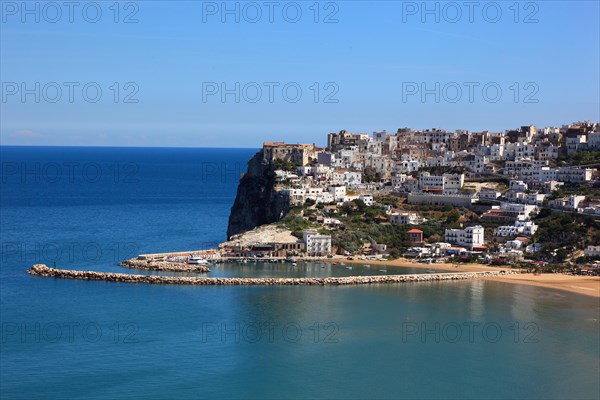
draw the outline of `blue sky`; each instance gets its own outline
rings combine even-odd
[[[355,1],[325,2],[226,2],[210,2],[173,2],[151,1],[127,2],[77,2],[71,11],[62,3],[29,2],[25,11],[21,2],[2,1],[0,49],[2,91],[0,137],[2,145],[97,145],[126,146],[258,147],[266,139],[325,144],[327,133],[345,129],[352,132],[395,131],[400,127],[461,129],[498,131],[523,125],[558,126],[578,120],[600,120],[599,1],[473,2],[472,9],[463,2],[377,2]]]

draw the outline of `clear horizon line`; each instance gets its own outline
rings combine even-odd
[[[193,148],[216,149],[259,149],[262,147],[230,147],[196,146],[134,146],[112,145],[64,145],[60,144],[54,145],[46,145],[24,144],[0,144],[0,148],[5,147],[63,147],[86,148],[95,148],[99,147],[114,148]]]

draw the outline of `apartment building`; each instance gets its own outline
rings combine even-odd
[[[306,251],[309,256],[325,256],[331,254],[331,235],[323,235],[319,234],[315,231],[305,231],[303,234],[303,240],[306,246]]]
[[[451,243],[455,244],[472,249],[472,248],[484,245],[484,229],[481,225],[477,225],[461,229],[445,229],[445,241]]]

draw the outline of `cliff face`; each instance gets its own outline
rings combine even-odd
[[[275,179],[274,169],[267,163],[263,161],[263,153],[261,149],[259,152],[252,157],[248,163],[248,172],[243,176],[238,185],[237,194],[230,213],[227,231],[228,238],[238,233],[253,229],[258,226],[279,221],[289,210],[289,206],[286,198],[273,190]]]

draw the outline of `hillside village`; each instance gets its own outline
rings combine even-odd
[[[275,191],[284,197],[291,209],[276,225],[290,231],[294,235],[281,242],[265,240],[228,242],[220,247],[224,255],[249,257],[324,256],[341,255],[385,258],[414,257],[432,262],[450,257],[454,260],[477,260],[492,263],[513,263],[528,260],[539,264],[569,261],[584,263],[600,259],[600,123],[580,122],[558,128],[527,126],[501,133],[457,131],[453,132],[437,129],[419,131],[403,128],[391,135],[384,131],[370,134],[342,132],[328,134],[326,149],[312,144],[287,144],[283,142],[265,142],[262,149],[263,162],[272,167]]]

